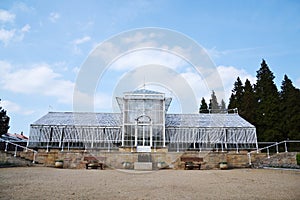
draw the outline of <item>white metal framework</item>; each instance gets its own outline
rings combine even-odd
[[[143,89],[128,93],[125,93],[123,98],[117,98],[122,115],[123,122],[122,125],[122,147],[128,147],[147,146],[156,148],[159,147],[165,147],[165,114],[171,102],[170,98],[165,99],[165,95],[162,93],[147,90]]]
[[[125,93],[124,97],[117,99],[121,113],[100,113],[50,112],[31,125],[28,146],[39,148],[61,148],[61,150],[73,148],[100,149],[110,150],[125,147],[135,148],[141,146],[148,147],[153,149],[162,148],[168,148],[169,151],[175,151],[215,149],[226,150],[233,149],[251,149],[257,147],[257,140],[255,127],[235,113],[230,114],[226,113],[202,114],[166,114],[172,98],[165,98],[165,94],[143,89],[129,93]]]

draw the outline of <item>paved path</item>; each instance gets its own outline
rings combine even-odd
[[[145,173],[141,172],[110,170],[80,170],[60,169],[41,167],[29,167],[27,168],[4,168],[0,169],[0,199],[102,199],[123,199],[121,200],[131,199],[217,199],[300,199],[300,172],[294,171],[251,169],[221,170],[164,170]]]

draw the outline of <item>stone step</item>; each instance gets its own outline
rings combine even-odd
[[[134,162],[134,170],[142,170],[151,171],[153,169],[152,166],[153,165],[152,162]]]

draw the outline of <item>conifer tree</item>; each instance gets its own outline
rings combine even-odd
[[[199,109],[199,113],[208,113],[209,112],[207,103],[206,102],[204,98],[205,97],[202,97],[201,104]]]
[[[264,60],[262,60],[261,67],[257,72],[257,82],[255,86],[255,92],[257,100],[256,118],[255,123],[257,130],[258,141],[281,141],[279,126],[279,96],[277,88],[274,82],[274,78],[275,78],[273,74]]]
[[[243,92],[243,85],[239,77],[238,77],[236,82],[234,84],[234,88],[233,88],[231,96],[229,102],[228,109],[241,108]]]
[[[7,110],[4,110],[0,105],[0,136],[8,132],[9,126],[9,122],[10,118],[7,116],[6,111]],[[0,100],[1,102],[1,98]]]
[[[256,123],[255,118],[255,111],[257,108],[257,104],[253,88],[249,80],[247,79],[246,79],[244,87],[243,86],[244,90],[241,100],[241,107],[239,107],[239,114],[245,119],[251,123],[254,124]]]
[[[216,95],[215,94],[214,90],[213,89],[211,96],[210,102],[209,105],[209,109],[210,109],[212,113],[219,112],[219,106]]]
[[[223,109],[223,112],[226,108],[226,104],[224,100],[222,98],[221,103],[220,107],[222,111]]]
[[[281,120],[282,118],[280,125],[282,135],[282,139],[290,139],[299,140],[300,138],[300,90],[294,87],[292,82],[288,77],[286,74],[283,81],[282,82],[280,96],[280,108]]]

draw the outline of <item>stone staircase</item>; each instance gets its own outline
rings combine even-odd
[[[37,163],[33,163],[33,156],[34,158],[33,152],[27,152],[17,151],[19,152],[11,151],[0,151],[0,167],[6,167],[21,166],[25,167],[26,166],[33,166],[39,164]]]
[[[137,162],[134,162],[134,169],[137,170],[152,170],[153,168],[153,164],[152,160],[151,153],[139,153],[138,156]]]
[[[298,165],[297,164],[296,158],[297,152],[284,152],[280,153],[276,153],[272,155],[268,156],[269,155],[260,153],[260,156],[254,157],[254,161],[252,162],[252,166],[256,168],[272,167],[277,168],[291,168],[300,169],[300,166]]]

